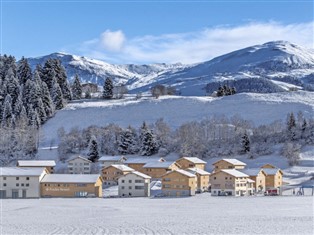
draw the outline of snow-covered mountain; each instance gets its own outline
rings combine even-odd
[[[182,95],[203,95],[217,89],[221,83],[226,82],[236,87],[239,92],[255,91],[256,92],[275,92],[282,91],[293,88],[305,88],[309,90],[314,90],[314,50],[306,48],[284,41],[275,41],[238,50],[215,58],[209,61],[192,65],[172,64],[128,65],[113,65],[97,60],[61,53],[56,53],[42,57],[29,59],[30,63],[33,67],[39,63],[43,64],[48,58],[59,58],[66,69],[70,80],[72,79],[75,73],[78,73],[83,82],[94,82],[102,85],[105,78],[110,77],[114,79],[115,83],[126,83],[131,93],[147,91],[155,84],[163,84],[176,87]]]

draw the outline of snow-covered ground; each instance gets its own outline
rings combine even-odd
[[[157,119],[162,118],[171,126],[175,128],[186,122],[198,120],[213,116],[220,116],[224,115],[230,117],[235,115],[239,116],[256,124],[261,124],[270,123],[276,120],[285,120],[287,113],[302,111],[306,117],[312,117],[314,114],[314,92],[289,92],[266,94],[244,93],[220,98],[202,97],[183,97],[165,96],[158,99],[144,97],[140,100],[130,97],[126,99],[109,101],[105,100],[100,100],[77,102],[70,103],[65,109],[57,112],[55,116],[43,125],[41,139],[40,143],[43,148],[58,143],[57,130],[62,127],[67,131],[74,127],[84,128],[92,125],[96,125],[100,126],[114,123],[123,127],[130,125],[138,128],[144,120],[149,123],[154,123]]]
[[[314,229],[313,220],[313,197],[284,196],[280,197],[211,197],[209,193],[186,198],[124,198],[102,199],[52,199],[2,200],[1,217],[1,234],[23,234],[27,235],[44,234],[137,234],[230,234],[303,234],[313,234]]]

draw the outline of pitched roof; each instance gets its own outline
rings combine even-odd
[[[41,182],[44,183],[95,183],[98,179],[101,176],[97,174],[46,174],[42,180]]]
[[[196,157],[183,157],[183,159],[185,159],[196,164],[206,164],[206,162]]]
[[[127,164],[147,164],[145,163],[160,161],[160,162],[165,161],[163,158],[157,157],[135,157],[137,158],[132,158],[126,159],[128,160],[124,162]]]
[[[111,166],[122,171],[136,171],[134,169],[122,164],[112,164]]]
[[[249,175],[250,176],[256,176],[260,173],[259,172],[263,170],[264,169],[258,168],[247,168],[249,169],[244,169],[238,170],[245,174]]]
[[[249,177],[248,175],[237,170],[233,169],[222,169],[221,171],[226,173],[235,177]]]
[[[279,171],[281,170],[277,168],[262,168],[262,169],[266,174],[267,175],[274,175]]]
[[[244,166],[247,164],[236,159],[222,159],[220,160],[219,160],[212,164],[214,165],[221,161],[225,161],[233,165],[239,165]]]
[[[140,177],[147,179],[151,179],[151,177],[147,175],[137,171],[132,171],[134,172],[131,172],[125,175],[125,176],[130,174],[134,174]],[[123,177],[122,175],[121,177]]]
[[[171,171],[163,175],[164,176],[165,176],[172,173],[177,172],[190,178],[193,177],[195,177],[195,175],[185,170],[180,169],[176,169],[178,170]]]
[[[54,160],[18,160],[17,165],[17,166],[28,167],[35,167],[44,166],[42,167],[50,166],[52,167],[56,165],[56,164]]]
[[[124,158],[126,159],[125,157],[121,156],[104,156],[98,159],[100,160],[97,161],[104,161],[102,162],[109,161],[120,161]]]
[[[210,173],[204,170],[197,168],[189,168],[185,171],[187,171],[193,174],[197,174],[196,173],[200,175],[210,175]]]
[[[250,183],[254,183],[255,181],[251,179],[246,180]]]
[[[45,170],[45,168],[44,167],[40,168],[34,167],[36,168],[28,168],[10,167],[0,167],[0,176],[40,176]]]
[[[67,162],[74,160],[78,158],[91,163],[93,162],[88,159],[80,156],[75,156],[67,160]]]
[[[166,162],[168,161],[162,162],[156,161],[152,161],[147,163],[142,167],[145,168],[168,168],[173,164],[175,163],[173,162]]]

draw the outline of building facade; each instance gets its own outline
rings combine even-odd
[[[266,189],[277,189],[282,187],[283,179],[283,172],[278,168],[262,168],[266,175],[266,179],[265,186]]]
[[[262,168],[250,168],[248,169],[238,170],[245,174],[249,175],[249,178],[253,180],[254,181],[253,185],[256,193],[262,193],[265,191],[266,187],[266,175]]]
[[[36,167],[40,168],[45,167],[49,173],[49,174],[53,174],[54,172],[54,168],[56,165],[55,161],[53,160],[18,160],[17,163],[17,167],[25,167],[29,168],[30,167]]]
[[[104,156],[100,158],[99,158],[98,162],[100,162],[102,168],[105,168],[111,165],[117,165],[124,164],[124,162],[128,159],[122,156]]]
[[[211,184],[211,195],[214,196],[236,196],[253,195],[254,191],[253,180],[250,179],[249,176],[237,170],[233,169],[222,169],[218,171],[213,173],[212,173],[210,178]]]
[[[30,168],[6,167],[0,167],[0,198],[40,198],[40,182],[42,179],[48,172],[44,167],[40,168],[38,167],[34,168]]]
[[[102,179],[100,175],[95,175],[91,174],[87,175],[81,174],[82,175],[76,174],[54,174],[52,175],[47,175],[42,179],[40,184],[41,192],[41,197],[102,197]]]
[[[103,181],[105,186],[110,186],[117,185],[119,177],[120,177],[126,174],[134,171],[134,169],[124,165],[118,165],[114,164],[114,165],[109,166],[102,169],[102,173]]]
[[[166,196],[178,196],[176,197],[185,196],[190,196],[195,195],[197,184],[196,182],[197,180],[195,175],[191,173],[181,169],[173,171],[172,171],[162,176],[162,193]]]
[[[149,197],[150,195],[150,183],[151,177],[137,171],[134,171],[122,176],[118,179],[118,183],[119,187],[118,188],[118,192],[120,197]]]
[[[195,189],[199,192],[204,192],[209,190],[210,180],[210,173],[201,169],[197,168],[189,168],[185,171],[187,171],[195,175],[197,180],[197,189]]]
[[[180,166],[181,169],[195,168],[198,168],[202,170],[204,170],[206,165],[206,162],[196,157],[183,157],[179,159],[175,162]]]
[[[179,167],[176,162],[168,162],[166,161],[162,162],[156,161],[158,162],[151,162],[147,163],[143,166],[142,173],[149,175],[152,179],[161,179],[162,176],[167,173],[171,171],[179,169]]]
[[[80,156],[75,156],[77,157],[72,158],[68,160],[67,159],[68,169],[68,173],[71,174],[90,174],[91,172],[91,166],[92,162],[89,160]]]

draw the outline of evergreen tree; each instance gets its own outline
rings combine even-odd
[[[296,120],[294,114],[291,112],[292,113],[288,114],[287,119],[287,124],[288,138],[292,141],[296,139]]]
[[[43,68],[42,70],[42,74],[41,78],[43,82],[44,81],[48,87],[49,91],[51,91],[53,87],[54,83],[54,79],[56,79],[56,73],[54,69],[54,63],[53,59],[48,59],[45,63]]]
[[[51,92],[52,100],[54,104],[56,109],[59,110],[63,108],[65,104],[64,103],[62,92],[62,91],[58,83],[56,81],[54,84]]]
[[[2,119],[1,121],[2,127],[11,127],[12,121],[11,123],[13,116],[12,103],[12,99],[10,95],[11,94],[7,94],[7,96],[5,98],[3,106]]]
[[[108,77],[105,81],[103,88],[103,98],[106,99],[111,99],[113,96],[113,83],[111,79],[109,78]]]
[[[6,86],[6,90],[9,95],[10,93],[10,95],[12,99],[12,103],[16,103],[15,102],[18,96],[20,91],[19,88],[20,88],[19,83],[13,72],[12,68],[9,68],[9,69],[5,78]]]
[[[124,130],[119,134],[118,143],[118,150],[120,154],[133,154],[138,152],[137,143],[137,137],[135,131],[129,126],[128,128]]]
[[[155,135],[153,133],[147,126],[145,122],[144,122],[141,128],[140,141],[140,151],[141,155],[145,156],[149,156],[154,154],[158,152],[158,147]]]
[[[245,132],[242,137],[242,142],[241,140],[242,148],[242,153],[246,153],[245,154],[250,152],[250,142],[249,137],[247,133],[248,132]]]
[[[82,87],[78,76],[76,73],[75,77],[72,87],[72,91],[73,99],[76,100],[81,99],[82,95]]]
[[[54,70],[56,74],[57,82],[59,85],[61,89],[62,93],[64,99],[68,101],[68,100],[72,100],[72,95],[71,90],[69,84],[67,80],[67,77],[65,69],[62,65],[60,60],[59,59],[55,59],[53,60],[54,66]]]
[[[23,56],[22,58],[19,62],[17,72],[17,76],[20,83],[21,84],[25,84],[27,80],[32,78],[32,72],[29,64],[27,60]]]
[[[93,162],[96,162],[99,158],[98,144],[96,140],[95,136],[92,136],[90,141],[89,144],[89,150],[87,155],[89,160]]]

